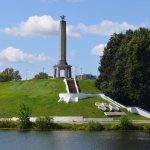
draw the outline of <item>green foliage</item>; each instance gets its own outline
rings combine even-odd
[[[48,79],[49,77],[47,73],[43,72],[39,72],[39,73],[35,75],[33,79]]]
[[[89,123],[77,124],[69,124],[65,123],[57,124],[57,129],[66,130],[81,130],[86,131],[84,130],[91,131],[101,131],[105,129],[103,124],[102,126],[100,123],[90,122]]]
[[[91,131],[99,131],[104,130],[104,126],[97,122],[89,122],[86,127],[86,130]]]
[[[13,68],[6,68],[5,70],[0,73],[0,82],[12,81],[13,80],[18,81],[16,80],[21,80],[21,77],[18,70],[15,71]]]
[[[150,110],[150,100],[149,102],[150,96],[150,77],[149,79],[150,73],[150,30],[144,28],[140,28],[140,29],[134,31],[130,30],[126,31],[126,33],[114,34],[110,39],[104,51],[104,55],[103,56],[101,60],[100,58],[100,65],[99,67],[100,75],[97,81],[96,82],[96,86],[100,89],[107,95],[111,97],[117,101],[122,103],[126,105],[137,105],[144,108],[148,110]]]
[[[52,121],[52,118],[51,118],[47,116],[43,116],[45,117],[40,117],[36,120],[35,124],[35,128],[41,130],[45,130],[52,129],[56,128],[56,123],[55,125]]]
[[[39,122],[33,123],[33,124],[31,129],[36,130],[57,130],[55,129],[60,130],[73,130],[78,131],[76,130],[81,130],[86,131],[84,130],[93,131],[110,130],[124,130],[120,126],[120,124],[112,123],[113,124],[108,123],[110,124],[103,124],[99,125],[99,123],[93,125],[91,122],[90,125],[86,123],[87,124],[75,124],[59,123],[61,124],[53,123],[51,121],[50,125],[47,126],[47,122],[45,127],[45,120],[42,119],[42,122],[41,119],[39,124]],[[0,129],[18,129],[19,125],[19,122],[4,121],[0,121]],[[150,124],[141,124],[137,123],[139,124],[134,124],[126,129],[125,130],[145,130],[149,132],[150,130]]]
[[[125,116],[120,119],[120,123],[119,128],[122,130],[130,130],[134,129],[134,127],[130,120],[129,121],[128,117]]]
[[[16,122],[8,121],[0,121],[0,128],[17,128],[17,123]]]
[[[32,124],[30,121],[31,111],[29,107],[24,104],[21,104],[19,108],[19,115],[18,113],[19,117],[20,125],[19,124],[20,129],[26,129],[31,128]]]

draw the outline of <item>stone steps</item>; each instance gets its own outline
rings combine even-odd
[[[77,93],[76,87],[74,81],[75,80],[67,79],[67,82],[70,94],[71,93]]]

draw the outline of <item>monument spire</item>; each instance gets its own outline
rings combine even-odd
[[[59,17],[61,17],[60,24],[60,32],[59,39],[60,37],[59,41],[60,39],[59,50],[59,64],[61,65],[65,65],[66,64],[67,66],[66,57],[66,23],[65,19],[64,21],[65,17],[63,14],[62,16]]]
[[[65,16],[64,15],[60,16],[61,20],[60,21],[60,25],[59,40],[59,58],[58,65],[55,65],[54,68],[54,78],[59,78],[63,77],[66,78],[70,78],[72,77],[71,68],[73,66],[71,66],[67,64],[66,55],[66,25]],[[61,77],[61,73],[63,70],[64,75],[62,76]]]

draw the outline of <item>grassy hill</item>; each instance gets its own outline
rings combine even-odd
[[[59,98],[58,95],[59,92],[66,92],[65,87],[65,86],[62,80],[30,80],[28,81],[24,81],[10,82],[0,83],[0,117],[7,116],[16,116],[16,113],[18,110],[19,105],[23,103],[27,104],[32,110],[34,115],[41,115],[44,113],[48,113],[51,111],[51,107],[56,104]]]
[[[72,112],[68,109],[73,109],[70,107],[67,106],[69,105],[62,103],[58,103],[59,98],[58,94],[62,92],[66,92],[66,88],[64,83],[63,80],[30,80],[26,81],[8,82],[1,82],[0,85],[0,117],[10,117],[17,116],[17,113],[19,105],[23,103],[27,104],[32,110],[32,114],[35,116],[46,115],[82,115],[82,113],[80,114],[75,111],[71,113]],[[78,85],[79,85],[81,91],[86,93],[90,91],[98,91],[94,86],[94,81],[79,81]],[[86,87],[84,90],[84,86]],[[73,105],[75,104],[70,104]]]
[[[65,85],[63,81],[64,80],[31,80],[27,81],[23,81],[11,82],[0,83],[0,118],[5,117],[12,117],[17,116],[19,105],[23,103],[29,106],[32,111],[32,116],[40,116],[44,115],[57,116],[73,116],[94,117],[102,117],[100,118],[106,117],[103,113],[102,111],[98,110],[94,103],[97,101],[104,101],[103,99],[99,98],[90,98],[81,100],[77,103],[71,103],[67,104],[63,102],[59,103],[58,102],[59,97],[58,94],[62,92],[66,92]],[[78,85],[81,92],[88,93],[99,93],[99,92],[98,88],[97,90],[94,85],[95,81],[91,80],[78,80]],[[128,113],[128,115],[134,119],[145,119],[145,118],[138,115],[133,115],[135,114]]]

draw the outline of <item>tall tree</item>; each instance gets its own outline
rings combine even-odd
[[[110,39],[104,51],[104,54],[101,60],[99,68],[100,74],[99,78],[96,82],[96,86],[101,89],[104,93],[110,96],[115,99],[115,100],[127,105],[137,105],[145,108],[149,110],[150,110],[150,74],[150,30],[143,28],[138,28],[140,29],[134,31],[130,30],[126,31],[126,33],[122,34],[114,34]]]

